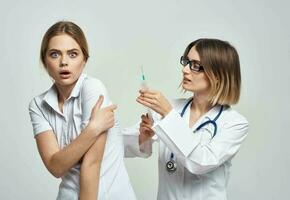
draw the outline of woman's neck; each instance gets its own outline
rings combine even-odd
[[[206,113],[210,110],[212,106],[211,105],[208,101],[208,100],[207,96],[198,95],[194,95],[192,103],[190,109],[190,113],[189,126],[190,128]]]
[[[56,86],[58,93],[58,102],[62,104],[66,101],[64,100],[67,100],[71,94],[72,91],[75,85],[75,84],[68,86],[60,86],[56,84]]]
[[[212,106],[208,100],[208,97],[204,95],[194,95],[193,100],[191,106],[191,111],[195,113],[196,115],[201,116],[209,111],[212,107]]]

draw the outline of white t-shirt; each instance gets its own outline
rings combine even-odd
[[[105,87],[100,80],[82,74],[79,78],[70,96],[65,102],[63,108],[63,113],[59,110],[57,92],[55,85],[54,85],[47,91],[36,97],[30,102],[29,111],[34,132],[34,136],[48,130],[52,130],[56,136],[60,149],[61,149],[68,145],[78,136],[89,121],[92,109],[100,95],[104,95],[104,100],[102,107],[110,105],[111,103]],[[123,160],[123,140],[117,120],[113,128],[109,129],[102,163],[100,175],[99,194],[98,199],[122,199],[127,200],[136,199],[135,195],[130,182]],[[62,200],[71,200],[78,199],[79,191],[79,184],[80,164],[76,164],[62,177],[62,181],[59,187],[59,191],[57,199]]]

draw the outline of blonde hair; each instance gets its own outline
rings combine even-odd
[[[47,31],[44,36],[42,40],[40,52],[40,58],[43,65],[45,65],[45,57],[50,39],[55,36],[63,34],[66,34],[70,36],[77,42],[81,49],[83,54],[84,54],[84,60],[87,61],[89,57],[89,53],[87,41],[84,34],[82,30],[79,26],[72,22],[68,21],[59,21],[51,26]]]
[[[228,42],[216,39],[211,39],[203,38],[192,42],[188,45],[184,52],[183,56],[187,56],[192,47],[196,47],[195,48],[199,55],[201,64],[204,68],[204,71],[208,78],[210,82],[210,88],[209,99],[212,105],[220,104],[221,105],[230,105],[235,104],[239,101],[241,86],[241,78],[239,57],[237,52],[235,48]]]

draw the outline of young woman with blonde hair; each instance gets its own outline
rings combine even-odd
[[[132,189],[127,172],[124,165],[123,158],[123,142],[118,125],[114,117],[114,111],[117,107],[111,103],[105,87],[101,81],[83,74],[83,70],[89,57],[88,45],[83,32],[80,27],[72,22],[66,21],[60,21],[51,26],[45,34],[42,41],[40,54],[41,60],[49,76],[53,79],[53,83],[52,87],[43,93],[37,96],[30,102],[29,111],[36,141],[39,153],[47,169],[53,176],[62,178],[57,199],[60,200],[76,200],[81,199],[85,200],[98,199],[135,199],[135,195]]]

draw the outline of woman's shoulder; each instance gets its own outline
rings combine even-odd
[[[52,91],[52,88],[49,89],[42,93],[32,98],[29,103],[29,108],[36,107],[37,105],[37,107],[41,106],[44,99],[47,94],[47,92],[48,94],[51,89]]]
[[[107,90],[104,84],[100,79],[90,76],[88,76],[86,75],[83,81],[82,86],[82,93],[93,93],[91,92],[98,93],[102,93],[107,94]]]
[[[173,107],[177,110],[179,110],[183,108],[188,101],[190,101],[190,98],[173,98],[175,99],[170,99],[170,102]]]
[[[249,123],[245,116],[238,112],[238,111],[231,107],[228,107],[224,112],[224,117],[223,117],[225,122],[239,123],[248,124],[249,124]]]
[[[104,105],[107,104],[105,105],[109,104],[110,100],[108,92],[105,86],[101,80],[97,78],[89,76],[86,76],[83,81],[81,91],[80,90],[82,102],[86,102],[90,100],[95,101],[98,99],[100,95],[103,95],[104,97]]]
[[[100,88],[105,87],[103,83],[100,79],[90,76],[86,75],[83,82],[83,86],[86,87],[91,87],[98,88],[98,87]]]

